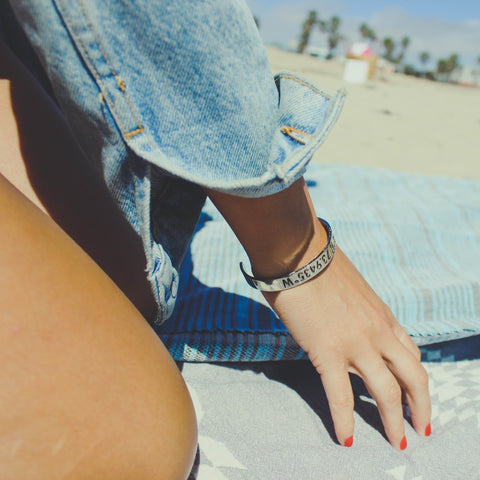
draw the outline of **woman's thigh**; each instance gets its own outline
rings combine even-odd
[[[0,478],[99,478],[103,479],[180,478],[188,473],[195,445],[195,423],[193,410],[186,388],[175,364],[157,337],[136,309],[87,255],[42,212],[35,207],[4,178],[0,177],[0,366]]]
[[[177,367],[160,341],[139,312],[95,262],[44,212],[39,209],[4,176],[0,176],[0,478],[51,479],[173,479],[186,477],[191,466],[196,444],[195,416],[189,395]],[[22,155],[19,144],[7,140],[0,142],[0,157],[5,165]],[[9,110],[1,108],[1,123],[14,121]],[[9,174],[13,179],[20,178],[17,171]],[[10,84],[0,83],[0,88],[9,88]]]

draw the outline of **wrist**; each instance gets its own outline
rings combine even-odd
[[[319,218],[320,222],[326,231],[327,235],[327,244],[312,260],[305,263],[299,268],[282,275],[268,278],[264,277],[252,276],[245,272],[242,262],[240,268],[248,284],[252,287],[264,292],[278,292],[290,289],[305,283],[321,274],[329,265],[334,255],[336,248],[336,243],[330,225],[324,220]]]
[[[282,242],[278,240],[263,252],[255,252],[249,256],[252,272],[255,277],[266,279],[281,277],[295,271],[311,262],[326,247],[328,239],[326,230],[317,217],[313,217],[304,228],[296,231],[294,236],[291,232],[285,232],[281,235],[289,237],[289,241]]]
[[[323,227],[317,218],[304,180],[301,178],[284,190],[276,194],[259,198],[242,198],[214,191],[207,191],[209,196],[232,228],[245,250],[249,258],[253,274],[261,278],[277,278],[290,273],[312,261],[325,247],[327,242],[327,235]]]

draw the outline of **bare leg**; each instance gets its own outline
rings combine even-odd
[[[184,478],[191,464],[195,445],[195,423],[193,409],[185,386],[173,360],[140,314],[89,257],[43,213],[1,177],[0,184],[0,306],[0,478],[77,479],[137,479]]]
[[[187,476],[193,460],[196,442],[195,418],[191,401],[182,378],[169,354],[139,312],[91,258],[43,212],[35,206],[1,174],[0,177],[0,478],[69,480],[100,479],[181,479]],[[21,156],[17,141],[0,140],[0,157],[8,166]],[[4,101],[0,111],[2,127],[13,121]],[[5,99],[5,82],[0,83],[0,98]]]

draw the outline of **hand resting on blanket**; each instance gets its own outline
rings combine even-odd
[[[318,276],[296,287],[278,292],[263,292],[266,299],[284,323],[297,342],[306,352],[322,379],[339,443],[348,447],[352,444],[354,428],[354,400],[349,373],[360,376],[377,404],[388,439],[395,448],[403,450],[407,446],[402,404],[402,395],[411,410],[413,426],[419,435],[429,435],[431,410],[427,374],[420,362],[420,351],[396,320],[387,305],[379,298],[339,247],[328,268]],[[301,179],[280,193],[257,199],[236,197],[213,191],[206,192],[230,225],[248,254],[254,276],[261,278],[274,278],[283,276],[307,264],[326,246],[327,235],[314,210],[305,182]]]

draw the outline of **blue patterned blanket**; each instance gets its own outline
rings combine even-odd
[[[407,174],[380,169],[334,165],[311,164],[305,177],[318,214],[331,222],[338,243],[377,292],[392,309],[397,318],[419,346],[480,334],[480,181]],[[157,331],[176,360],[199,361],[261,361],[305,358],[305,354],[296,344],[258,292],[247,286],[238,268],[239,261],[248,262],[242,248],[226,223],[211,203],[207,203],[181,269],[181,281],[175,314]]]

